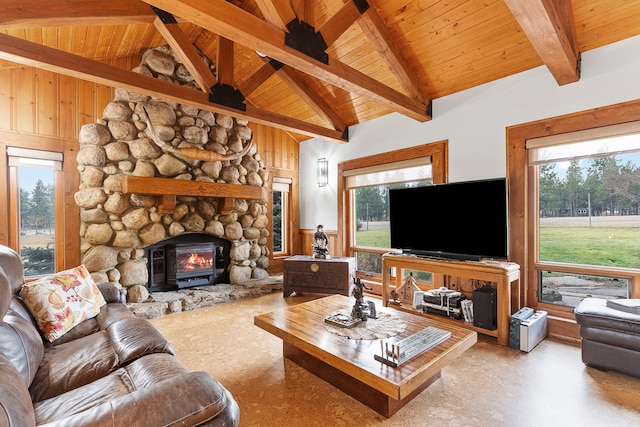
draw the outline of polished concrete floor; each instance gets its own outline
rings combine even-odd
[[[581,362],[580,347],[549,339],[543,340],[530,354],[497,345],[495,339],[479,335],[478,343],[442,371],[442,377],[392,417],[388,419],[289,361],[282,358],[282,341],[252,324],[254,315],[281,309],[304,300],[303,296],[284,299],[280,292],[256,298],[183,313],[169,315],[152,321],[174,346],[178,357],[189,369],[208,371],[232,392],[241,408],[241,426],[460,426],[640,426],[640,379],[611,372],[603,372],[587,367]]]

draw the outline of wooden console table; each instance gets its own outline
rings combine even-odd
[[[383,259],[383,282],[382,297],[384,306],[389,305],[390,283],[394,284],[396,288],[400,287],[405,276],[404,269],[429,272],[446,276],[455,276],[485,281],[494,283],[497,290],[497,330],[489,330],[477,327],[461,320],[450,319],[443,316],[442,319],[473,330],[483,334],[496,337],[499,345],[508,345],[509,327],[509,317],[520,308],[520,272],[519,265],[511,262],[494,262],[490,261],[480,262],[435,259],[399,254],[384,254]],[[403,310],[424,314],[410,307],[399,307]],[[395,278],[391,277],[391,268],[395,268]],[[429,317],[434,315],[423,314]]]

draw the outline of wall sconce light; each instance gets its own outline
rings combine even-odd
[[[319,187],[325,187],[328,183],[328,161],[324,158],[320,158],[317,162],[317,183]]]

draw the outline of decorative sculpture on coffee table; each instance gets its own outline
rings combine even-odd
[[[313,245],[314,251],[313,258],[324,259],[328,259],[330,258],[328,246],[329,242],[329,238],[323,230],[323,225],[318,225],[317,230],[314,234],[314,241]]]
[[[355,297],[356,301],[352,309],[351,317],[360,319],[365,322],[369,318],[377,318],[376,312],[375,305],[373,301],[365,301],[364,296],[364,289],[371,290],[374,288],[368,288],[364,285],[359,277],[356,277],[354,280],[355,286],[352,295]]]
[[[360,278],[356,277],[354,280],[355,286],[352,294],[356,299],[350,315],[346,313],[334,313],[325,318],[325,322],[337,326],[344,328],[351,328],[370,318],[373,319],[377,319],[377,315],[374,301],[366,301],[364,298],[364,289],[371,290],[374,288],[367,288],[362,282]]]

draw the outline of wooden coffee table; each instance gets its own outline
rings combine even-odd
[[[441,369],[477,342],[477,333],[461,327],[454,326],[425,317],[382,306],[381,301],[375,299],[377,312],[389,313],[407,324],[404,332],[386,340],[392,344],[429,326],[434,326],[451,332],[451,338],[395,368],[375,360],[374,355],[380,353],[380,340],[356,340],[347,338],[326,330],[324,318],[335,311],[350,311],[355,300],[342,295],[334,295],[294,305],[281,311],[262,314],[254,317],[254,324],[283,340],[283,355],[386,417],[391,416],[440,377]]]

